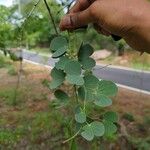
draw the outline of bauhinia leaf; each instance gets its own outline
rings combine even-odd
[[[67,81],[71,84],[82,86],[84,84],[84,80],[83,77],[82,77],[78,75],[67,75],[66,78]]]
[[[71,61],[66,64],[64,69],[67,74],[72,75],[78,75],[78,77],[81,73],[81,66],[79,62],[75,61]]]
[[[102,107],[106,107],[112,105],[112,100],[106,96],[104,95],[99,95],[99,93],[95,101],[94,102],[95,104]]]
[[[65,51],[68,45],[68,42],[66,38],[62,36],[57,36],[59,37],[55,37],[51,42],[50,46],[50,50],[55,52],[55,51],[59,50],[63,50],[64,49]]]
[[[54,94],[57,99],[61,102],[63,103],[69,100],[69,97],[64,91],[60,90],[56,90]]]
[[[94,48],[89,44],[82,44],[79,50],[78,54],[78,58],[80,61],[87,58],[93,54],[94,50]]]
[[[98,93],[108,96],[115,96],[117,94],[118,90],[117,86],[116,85],[116,84],[111,81],[102,80],[100,81],[99,82]]]
[[[90,58],[83,59],[81,60],[82,68],[85,70],[91,70],[96,64],[95,60],[89,57]]]
[[[54,89],[61,85],[65,79],[65,73],[61,70],[59,70],[54,67],[51,72],[51,77],[53,78],[49,86],[51,88],[49,89]]]
[[[118,117],[117,113],[112,111],[110,111],[106,112],[103,116],[103,119],[107,121],[114,122],[118,122]]]

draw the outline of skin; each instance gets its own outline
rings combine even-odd
[[[60,28],[62,31],[75,29],[81,27],[90,23],[94,23],[94,28],[100,33],[105,35],[108,36],[112,34],[117,35],[125,39],[125,40],[132,48],[141,52],[145,52],[150,53],[150,2],[146,0],[77,0],[75,4],[70,11],[66,16],[64,16],[60,22]]]

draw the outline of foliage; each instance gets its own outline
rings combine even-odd
[[[52,40],[50,47],[50,49],[53,53],[52,58],[59,58],[51,72],[52,80],[49,85],[50,89],[54,90],[54,94],[56,98],[60,105],[68,107],[68,105],[73,105],[69,107],[73,109],[74,114],[74,118],[72,121],[72,126],[74,121],[79,127],[75,134],[70,138],[63,143],[70,141],[78,135],[81,135],[85,139],[89,141],[93,140],[95,137],[99,137],[103,136],[108,137],[114,134],[118,130],[115,124],[118,120],[117,114],[114,112],[107,112],[103,115],[101,114],[102,120],[88,120],[88,111],[86,108],[87,104],[96,105],[102,108],[104,108],[111,105],[113,103],[109,96],[115,96],[117,92],[117,86],[113,82],[104,80],[99,80],[94,74],[93,76],[92,70],[95,66],[95,61],[90,56],[94,53],[94,48],[90,44],[86,43],[81,43],[79,50],[71,45],[75,45],[75,40],[73,44],[72,41],[76,36],[72,34],[69,39],[64,36],[59,35]],[[70,95],[63,91],[58,88],[65,82],[69,83],[73,88],[75,96]],[[71,102],[73,97],[75,97],[75,102]]]

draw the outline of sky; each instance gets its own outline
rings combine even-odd
[[[14,0],[0,0],[0,6],[1,4],[7,6],[11,6],[12,5],[12,1]]]

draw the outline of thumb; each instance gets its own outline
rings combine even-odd
[[[64,17],[63,18],[61,21],[59,26],[62,31],[70,29],[73,29],[81,27],[88,24],[92,22],[94,22],[95,19],[94,18],[92,14],[92,11],[91,6],[89,7],[85,10],[77,13],[73,13],[69,14]]]

